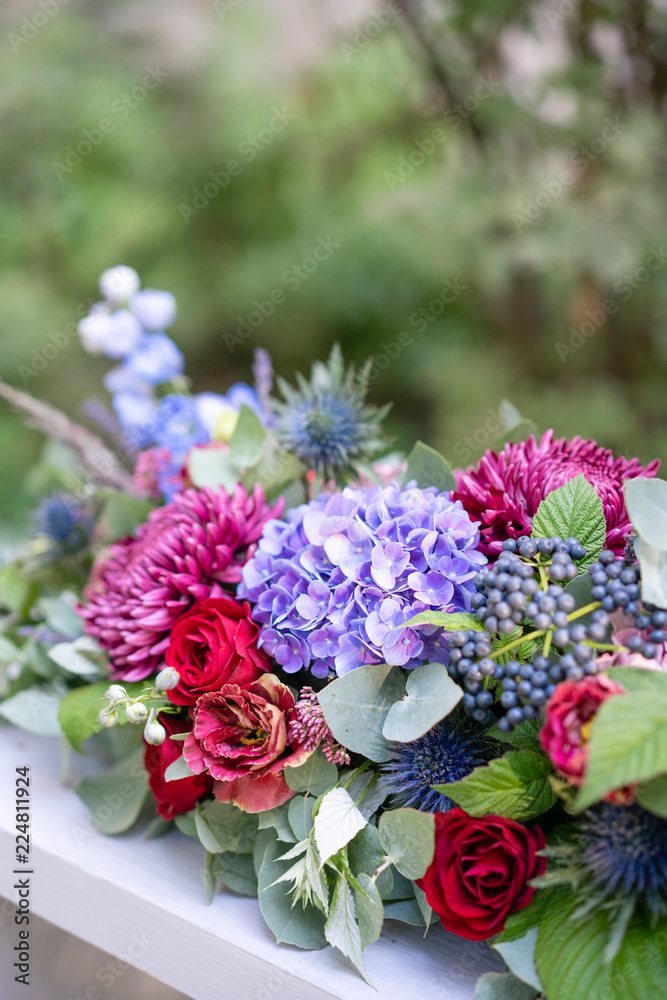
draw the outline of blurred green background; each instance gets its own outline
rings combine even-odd
[[[626,455],[667,458],[667,307],[665,85],[667,78],[667,9],[663,3],[563,0],[530,5],[509,0],[348,0],[212,0],[7,1],[0,12],[0,324],[2,377],[76,416],[85,397],[104,397],[100,379],[111,363],[84,353],[71,329],[94,299],[100,271],[121,262],[137,268],[145,285],[172,290],[180,315],[171,333],[186,353],[195,390],[221,390],[248,375],[254,346],[270,350],[277,371],[289,378],[340,342],[349,360],[379,359],[370,395],[378,403],[394,400],[389,429],[403,448],[420,436],[459,463],[476,460],[494,440],[484,423],[506,397],[542,429],[553,426],[558,434],[590,436]],[[25,478],[42,440],[0,407],[0,521],[25,524],[33,501]],[[230,334],[277,288],[286,298],[249,338],[235,343]],[[321,239],[333,249],[312,273],[299,269]],[[408,330],[413,342],[397,351],[400,332]]]

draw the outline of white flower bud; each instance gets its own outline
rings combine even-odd
[[[110,728],[118,724],[119,719],[117,711],[112,706],[108,706],[100,711],[98,718],[100,725],[105,728]]]
[[[148,715],[148,711],[144,703],[138,702],[133,704],[132,703],[127,706],[125,710],[127,721],[132,724],[140,724],[146,721]]]
[[[112,683],[106,691],[104,696],[109,702],[111,707],[124,702],[128,701],[128,695],[124,688],[120,685]]]
[[[134,295],[140,288],[140,280],[136,271],[128,266],[120,265],[104,271],[100,278],[99,283],[100,290],[105,299],[113,303],[125,302]]]
[[[156,746],[160,745],[165,741],[167,734],[165,729],[155,718],[152,711],[144,730],[144,738],[148,744]]]
[[[177,686],[180,680],[180,674],[172,667],[166,667],[157,674],[155,685],[156,691],[165,692],[174,688]]]

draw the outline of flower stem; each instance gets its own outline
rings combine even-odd
[[[544,636],[547,630],[542,629],[523,635],[497,650],[488,655],[492,659],[502,655],[517,646],[532,639]]]
[[[370,760],[367,760],[357,768],[342,786],[346,791],[350,786],[356,779],[363,772],[374,763]]]
[[[370,780],[360,795],[355,802],[355,804],[358,808],[362,802],[372,788],[376,783],[380,775],[376,772],[372,776]]]
[[[567,619],[571,622],[601,607],[601,602],[595,601],[570,614]]]
[[[550,629],[546,634],[544,643],[543,648],[542,655],[546,657],[548,656],[551,647],[553,635],[553,631]]]

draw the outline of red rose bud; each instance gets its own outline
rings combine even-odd
[[[259,680],[242,688],[236,684],[227,684],[220,691],[202,695],[197,701],[193,710],[194,728],[184,743],[184,756],[191,770],[198,774],[207,771],[215,779],[214,794],[219,801],[231,802],[247,812],[260,812],[277,806],[289,800],[294,795],[283,778],[284,765],[298,766],[308,758],[312,751],[290,737],[290,725],[296,718],[295,700],[289,688],[274,675],[265,673]]]
[[[232,599],[220,598],[197,603],[176,622],[171,632],[170,644],[165,657],[167,664],[178,672],[180,679],[177,685],[167,693],[169,698],[176,705],[193,705],[202,694],[220,690],[225,685],[230,683],[246,686],[271,670],[271,664],[267,656],[256,646],[260,627],[250,619],[250,607],[248,603],[241,604]]]
[[[600,706],[610,697],[626,693],[624,688],[604,674],[585,677],[579,681],[565,681],[557,685],[554,693],[547,703],[545,723],[539,735],[541,745],[559,775],[576,788],[583,784],[589,750],[588,743],[591,727]],[[631,788],[612,793],[607,798],[620,804],[630,802],[633,797]]]
[[[188,733],[190,726],[189,720],[177,720],[166,714],[160,714],[159,721],[167,733],[167,739],[159,746],[146,745],[144,764],[149,774],[149,784],[155,800],[158,814],[165,820],[170,820],[180,814],[188,812],[205,796],[211,791],[213,782],[208,773],[167,782],[163,778],[168,766],[181,756],[183,748],[183,742],[169,739],[172,734]]]
[[[547,860],[536,853],[547,845],[544,835],[539,826],[529,830],[513,820],[493,815],[478,819],[470,816],[459,807],[448,812],[435,814],[435,849],[434,858],[423,879],[417,880],[417,884],[425,892],[428,903],[440,917],[446,929],[468,940],[485,940],[500,932],[508,915],[526,907],[531,902],[535,890],[528,885],[529,881],[547,871]]]

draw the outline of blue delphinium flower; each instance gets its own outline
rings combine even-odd
[[[469,609],[474,575],[487,560],[477,549],[479,538],[476,522],[471,521],[461,504],[435,488],[419,489],[413,482],[401,490],[397,487],[358,489],[347,487],[341,493],[327,494],[289,511],[286,521],[274,519],[266,523],[256,554],[245,566],[238,595],[254,603],[253,618],[261,624],[260,642],[288,673],[309,667],[316,676],[325,677],[331,669],[341,675],[366,663],[386,663],[412,668],[429,661],[448,663],[448,646],[442,629],[434,627],[400,627],[417,613],[432,608],[460,611]]]
[[[88,505],[65,493],[55,493],[42,501],[34,516],[36,533],[45,537],[49,541],[52,554],[57,557],[76,555],[85,550],[90,541],[95,522],[95,516]]]
[[[173,324],[176,317],[176,300],[171,292],[152,289],[144,289],[133,294],[130,299],[130,309],[145,330],[152,331],[163,331]]]
[[[609,803],[601,803],[584,814],[580,828],[583,839],[581,861],[596,886],[601,890],[603,899],[618,894],[624,900],[634,898],[645,903],[654,918],[667,913],[667,819],[661,818],[643,809],[635,803],[627,806],[615,806]]]
[[[171,393],[160,400],[155,419],[153,430],[153,439],[158,446],[168,448],[173,455],[182,461],[193,446],[206,443],[210,438],[199,419],[194,398]]]
[[[485,740],[480,730],[466,721],[445,719],[419,739],[405,744],[395,744],[390,760],[382,765],[384,783],[394,795],[397,806],[414,808],[426,812],[447,812],[456,805],[444,794],[434,790],[432,786],[438,784],[448,784],[464,778],[475,768],[486,763],[493,756],[489,743]]]
[[[278,416],[278,434],[282,447],[295,455],[308,466],[327,478],[337,478],[354,471],[359,463],[371,459],[382,447],[381,422],[389,407],[377,408],[365,403],[370,363],[357,373],[352,366],[346,372],[340,349],[336,344],[327,363],[317,362],[313,365],[310,382],[297,373],[298,388],[291,387],[283,378],[277,382],[284,401],[273,402]]]
[[[185,365],[185,358],[174,342],[165,333],[156,333],[143,335],[134,349],[126,359],[126,366],[130,373],[152,385],[158,385],[172,380],[183,373]]]

